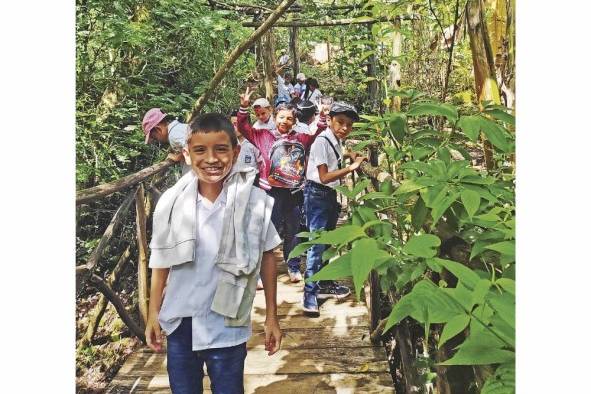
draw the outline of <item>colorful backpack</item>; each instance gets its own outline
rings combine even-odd
[[[291,141],[284,139],[278,139],[272,146],[270,152],[270,172],[268,178],[268,182],[270,186],[282,188],[297,188],[301,187],[305,179],[305,168],[306,158],[304,145],[297,141]]]

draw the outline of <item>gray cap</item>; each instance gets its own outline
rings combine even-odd
[[[352,118],[356,122],[360,120],[358,113],[354,106],[343,102],[336,102],[330,107],[329,116],[333,116],[339,114],[344,114]]]

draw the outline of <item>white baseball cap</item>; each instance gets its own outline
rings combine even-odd
[[[258,106],[261,107],[269,107],[271,106],[269,102],[266,98],[262,97],[255,100],[252,106],[253,108]]]
[[[298,73],[296,77],[297,80],[305,80],[306,78],[304,74],[305,73]]]

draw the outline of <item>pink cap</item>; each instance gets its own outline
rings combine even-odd
[[[150,131],[162,121],[167,115],[159,108],[153,108],[146,112],[143,118],[142,122],[142,126],[145,136],[145,143],[148,144],[150,137]]]

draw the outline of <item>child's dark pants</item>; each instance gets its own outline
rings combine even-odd
[[[167,337],[167,367],[170,385],[173,394],[203,394],[203,366],[205,362],[211,383],[211,389],[214,394],[237,394],[244,393],[243,383],[244,363],[247,352],[245,343],[232,347],[208,349],[199,351],[192,351],[192,332],[191,317],[186,317],[175,331]]]
[[[299,271],[300,261],[299,257],[288,259],[289,254],[300,241],[296,235],[300,229],[301,207],[303,203],[303,196],[301,191],[292,194],[292,189],[273,187],[268,193],[274,200],[274,204],[271,219],[276,229],[279,233],[283,232],[283,256],[291,272]]]

